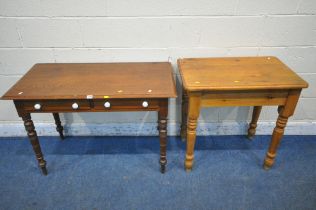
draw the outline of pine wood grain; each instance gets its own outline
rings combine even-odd
[[[182,77],[184,88],[191,91],[198,90],[229,90],[272,89],[286,89],[307,88],[308,84],[293,71],[278,59],[278,58],[270,56],[271,57],[241,57],[219,58],[191,58],[179,59],[178,62],[180,73]]]
[[[273,165],[276,155],[276,151],[281,140],[285,129],[288,118],[293,115],[297,103],[302,89],[308,87],[308,83],[302,79],[276,57],[236,57],[234,58],[193,58],[179,59],[178,64],[183,83],[183,92],[181,136],[187,140],[185,167],[187,171],[191,171],[194,160],[194,147],[196,139],[196,128],[200,110],[202,107],[223,106],[255,106],[251,122],[248,131],[248,137],[252,138],[255,134],[258,120],[262,106],[266,105],[270,106],[274,105],[278,106],[279,116],[272,137],[269,149],[264,162],[264,168],[267,169]]]

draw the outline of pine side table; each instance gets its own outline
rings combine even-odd
[[[168,98],[176,97],[176,91],[171,64],[168,62],[146,63],[92,63],[88,64],[81,63],[65,64],[35,64],[1,99],[13,100],[19,116],[23,119],[26,131],[31,143],[40,168],[45,175],[47,174],[46,163],[43,156],[36,131],[31,117],[31,113],[52,113],[59,133],[61,138],[64,138],[62,125],[59,116],[59,112],[103,112],[126,111],[157,111],[159,124],[158,128],[160,139],[160,159],[161,171],[163,174],[167,162],[166,155],[167,131]]]
[[[178,64],[183,84],[182,117],[181,134],[182,138],[187,140],[185,168],[188,172],[192,169],[194,157],[194,148],[196,137],[197,118],[198,119],[201,107],[224,106],[254,106],[252,118],[248,131],[248,137],[252,138],[255,134],[258,120],[262,106],[270,106],[274,105],[278,106],[278,111],[279,115],[272,136],[271,142],[263,164],[265,169],[269,169],[274,163],[277,148],[284,132],[285,127],[289,117],[293,115],[296,106],[301,92],[302,88],[307,88],[308,84],[284,64],[277,57],[237,57],[233,58],[195,58],[179,59]]]

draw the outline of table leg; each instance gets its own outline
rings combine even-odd
[[[180,132],[182,141],[185,141],[187,137],[186,133],[187,131],[187,124],[188,108],[188,96],[185,90],[183,88],[182,101],[182,117],[181,130]]]
[[[157,128],[157,129],[159,133],[159,128],[160,116],[158,111],[158,115]]]
[[[168,106],[168,100],[167,100],[163,102],[165,103],[161,103],[159,113],[158,111],[159,126],[158,124],[159,129],[160,145],[160,164],[161,168],[160,169],[161,173],[164,173],[165,171],[166,166],[167,162],[166,156],[167,138],[167,124]]]
[[[262,111],[262,106],[254,106],[252,117],[252,119],[249,125],[248,134],[248,139],[252,140],[256,132],[257,122],[260,115],[261,109]]]
[[[289,117],[293,115],[296,106],[300,95],[300,90],[294,90],[289,93],[286,104],[283,106],[279,106],[278,110],[279,114],[272,136],[271,142],[267,153],[264,162],[264,166],[263,164],[264,169],[268,169],[271,168],[274,163],[276,155],[276,152],[280,142],[283,136],[286,125]]]
[[[38,138],[33,122],[31,119],[31,115],[28,113],[26,113],[22,115],[22,120],[23,118],[25,128],[30,141],[34,152],[38,161],[39,166],[41,169],[43,174],[46,175],[47,175],[46,162],[44,159],[38,139]]]
[[[194,149],[196,138],[196,133],[197,121],[199,116],[201,99],[199,95],[198,96],[194,95],[190,95],[189,97],[188,112],[188,117],[187,136],[187,143],[186,154],[185,167],[186,171],[191,171],[192,169],[194,158]]]
[[[61,139],[63,140],[65,138],[63,132],[63,126],[61,125],[60,116],[59,118],[59,113],[53,113],[54,118],[56,126],[56,130],[59,134]]]

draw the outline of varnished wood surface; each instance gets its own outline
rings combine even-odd
[[[256,132],[257,125],[257,121],[258,121],[262,108],[262,106],[254,106],[253,111],[251,122],[249,124],[248,132],[248,136],[247,136],[249,140],[252,140]]]
[[[168,100],[166,99],[164,100],[160,100],[160,109],[158,112],[158,128],[160,140],[160,161],[159,159],[160,165],[160,169],[161,173],[165,173],[167,161],[166,155],[167,151],[166,152],[167,146],[167,125],[168,107]]]
[[[160,169],[163,174],[166,169],[167,160],[166,156],[167,138],[167,127],[168,105],[168,98],[156,98],[142,99],[144,98],[136,99],[127,99],[117,98],[115,99],[63,99],[57,100],[53,99],[25,100],[14,100],[17,111],[20,117],[24,120],[26,129],[38,162],[43,174],[47,176],[46,162],[44,159],[35,129],[30,113],[53,113],[56,125],[56,129],[62,139],[64,138],[63,131],[63,127],[60,120],[58,112],[100,112],[123,111],[158,111],[158,121],[159,125],[158,127],[160,139]],[[36,103],[41,105],[40,109],[36,109],[34,106]],[[75,102],[78,106],[75,110],[72,106]],[[148,106],[144,106],[142,102],[147,102]],[[109,107],[104,106],[105,103],[110,103]]]
[[[72,112],[106,112],[129,111],[159,111],[160,107],[158,102],[165,99],[157,99],[153,98],[151,99],[97,99],[93,100],[79,99],[74,99],[52,100],[16,100],[14,101],[17,107],[17,112],[22,113],[26,112],[29,113],[44,113],[65,112],[63,113]],[[37,110],[34,107],[35,104],[40,104],[41,108]],[[75,103],[79,105],[77,109],[73,109],[72,105]],[[142,104],[145,100],[148,104],[148,107],[143,107]],[[110,107],[105,107],[103,104],[107,102],[110,103]]]
[[[279,114],[268,151],[264,163],[264,168],[269,169],[274,163],[278,146],[281,140],[289,117],[293,115],[302,89],[308,87],[308,84],[285,65],[281,61],[274,57],[245,57],[243,58],[208,58],[182,59],[178,60],[179,67],[183,82],[183,92],[181,136],[187,140],[185,167],[187,171],[191,170],[194,163],[194,149],[196,138],[196,128],[201,107],[224,106],[255,106],[248,131],[248,137],[252,138],[255,134],[260,112],[263,105],[277,105]]]
[[[167,135],[168,98],[176,97],[176,91],[171,64],[167,62],[157,62],[153,63],[117,63],[65,64],[37,64],[1,98],[13,100],[19,115],[24,120],[24,124],[38,162],[43,174],[47,175],[46,162],[44,159],[32,119],[30,113],[53,113],[57,131],[62,139],[64,138],[63,129],[58,112],[100,112],[123,111],[158,111],[160,144],[160,168],[162,173],[165,173],[167,161],[166,155]]]
[[[32,67],[30,71],[19,80],[1,99],[11,99],[15,100],[24,99],[86,99],[90,97],[94,99],[115,98],[165,98],[176,97],[176,91],[173,77],[171,64],[167,62],[147,62],[143,63],[82,63],[44,64],[37,64]]]
[[[28,113],[26,113],[22,115],[22,120],[23,118],[25,128],[31,144],[40,168],[41,168],[42,173],[45,175],[47,175],[46,162],[42,153],[38,138],[37,133],[35,129],[35,127],[31,118],[31,115]]]
[[[261,89],[257,90],[237,90],[226,91],[210,91],[201,93],[202,102],[202,106],[245,106],[268,105],[268,106],[275,105],[284,105],[287,99],[288,94],[288,90],[276,89],[278,90],[264,90]]]
[[[201,101],[201,97],[197,94],[198,95],[192,94],[189,95],[188,107],[188,111],[187,130],[187,135],[186,133],[187,140],[186,157],[185,161],[185,165],[186,171],[190,171],[192,169],[194,158],[194,148],[196,139],[196,135],[197,121],[200,113]]]
[[[63,129],[64,131],[62,124],[61,126],[60,116],[59,118],[59,113],[53,113],[53,115],[55,122],[56,126],[56,130],[59,134],[61,139],[65,139],[64,138]]]
[[[271,56],[269,57],[241,57],[219,58],[187,58],[178,60],[178,64],[184,87],[187,90],[193,91],[198,90],[248,90],[255,89],[253,90],[264,89],[290,89],[305,88],[309,85],[294,72],[277,58]]]
[[[279,115],[276,122],[276,125],[273,131],[271,140],[268,151],[267,151],[263,166],[265,168],[263,169],[268,169],[272,167],[275,161],[275,159],[277,151],[278,146],[279,146],[283,136],[288,119],[293,115],[298,102],[300,96],[301,90],[291,90],[289,93],[288,98],[286,104],[278,107],[278,111]]]

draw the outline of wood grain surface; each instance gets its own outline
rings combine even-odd
[[[274,163],[277,149],[281,140],[289,117],[293,115],[301,92],[302,88],[307,88],[308,84],[278,59],[275,57],[239,57],[234,58],[195,58],[179,59],[178,64],[183,83],[183,93],[181,136],[187,140],[185,167],[187,171],[191,171],[194,161],[194,149],[196,138],[196,129],[201,107],[224,106],[254,106],[254,110],[248,131],[248,138],[253,138],[255,134],[258,120],[263,105],[266,106],[277,105],[279,114],[268,151],[264,163],[264,168],[269,169]]]
[[[167,62],[148,62],[146,63],[90,63],[36,64],[1,98],[4,99],[11,99],[15,100],[24,99],[86,99],[90,97],[94,99],[115,98],[165,98],[176,97],[176,93],[175,84],[173,76],[171,64]]]
[[[252,89],[256,90],[261,89],[288,89],[305,88],[309,85],[294,72],[277,58],[272,56],[270,57],[241,57],[219,58],[187,58],[178,60],[178,64],[183,83],[185,89],[190,91],[199,90],[248,90]]]

